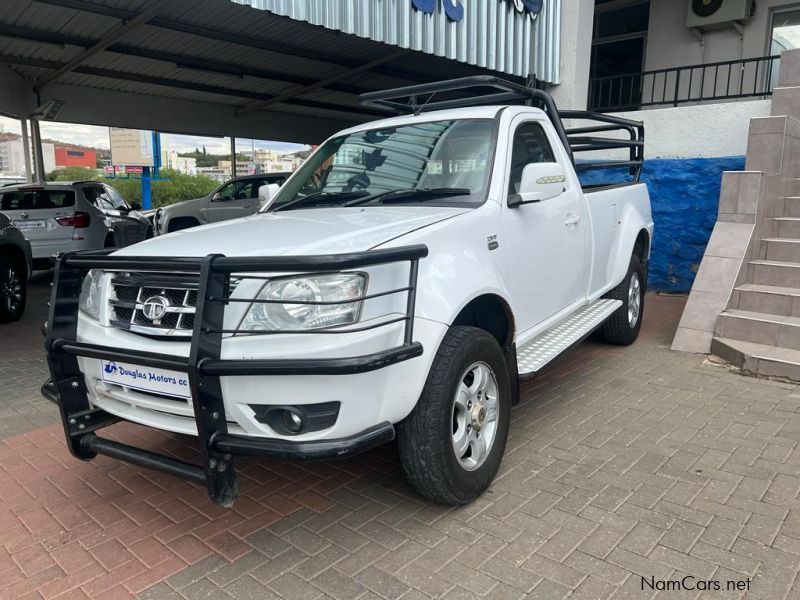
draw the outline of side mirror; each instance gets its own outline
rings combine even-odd
[[[212,195],[211,200],[213,202],[220,201],[221,197],[219,193],[220,192],[216,192]]]
[[[132,211],[141,211],[142,209],[142,205],[138,202],[133,202],[129,204],[131,212]]]
[[[564,192],[567,179],[565,168],[559,163],[552,162],[530,163],[523,168],[519,192],[508,197],[508,207],[515,207],[524,204],[541,202],[556,197]]]
[[[266,184],[259,187],[258,196],[262,209],[266,209],[272,202],[280,189],[280,184],[271,183],[273,184]]]

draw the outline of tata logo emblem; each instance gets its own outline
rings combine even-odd
[[[457,22],[463,20],[464,14],[464,8],[459,0],[411,0],[412,6],[419,11],[428,14],[433,14],[436,10],[438,4],[441,3],[448,20]],[[518,13],[528,13],[533,20],[543,11],[544,0],[499,0],[513,3],[514,6]]]
[[[170,304],[167,298],[160,296],[153,296],[146,299],[142,306],[142,313],[145,318],[151,321],[158,321],[165,315]]]

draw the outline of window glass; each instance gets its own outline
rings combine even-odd
[[[116,209],[107,194],[105,188],[101,185],[91,185],[83,188],[84,197],[95,206],[100,209],[106,211]]]
[[[66,190],[18,190],[9,192],[3,193],[0,202],[0,209],[5,210],[22,210],[55,209],[63,208],[73,206],[75,202],[75,197],[74,192]]]
[[[127,203],[117,191],[113,188],[109,186],[105,185],[104,187],[106,191],[106,196],[114,207],[115,209],[120,210],[126,210],[129,208]]]
[[[541,125],[535,122],[527,122],[519,126],[514,135],[509,181],[509,195],[518,193],[524,167],[529,163],[556,162],[552,148]]]
[[[420,199],[418,203],[447,205],[455,203],[478,204],[483,203],[491,167],[492,150],[495,138],[496,122],[488,118],[424,122],[376,130],[360,131],[332,139],[319,149],[282,188],[270,211],[305,195],[362,193],[366,196],[403,190],[448,189],[464,189],[470,192],[434,200],[429,197]]]
[[[800,48],[800,10],[786,11],[774,13],[771,41],[771,55],[777,55],[786,50]]]
[[[239,200],[253,198],[252,191],[252,181],[248,180],[236,181],[225,186],[219,190],[219,200]]]

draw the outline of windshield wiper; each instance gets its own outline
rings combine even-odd
[[[333,199],[345,201],[351,200],[355,198],[360,199],[366,196],[370,196],[368,192],[361,190],[362,191],[323,192],[316,192],[302,197],[296,198],[284,204],[274,208],[271,212],[275,212],[289,209],[305,203],[309,201]]]
[[[392,190],[347,202],[344,206],[356,206],[378,201],[386,203],[400,202],[425,198],[435,198],[470,195],[472,191],[468,188],[410,188],[404,189]]]

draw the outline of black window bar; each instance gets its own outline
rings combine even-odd
[[[362,104],[384,108],[399,113],[411,113],[418,115],[423,112],[475,106],[508,105],[526,105],[541,109],[550,120],[572,163],[578,172],[595,169],[616,169],[622,167],[628,167],[634,182],[639,182],[644,160],[644,126],[642,122],[589,111],[559,111],[551,95],[543,90],[526,87],[494,76],[474,76],[443,81],[409,86],[363,94],[358,97]],[[592,159],[576,161],[575,153],[619,149],[629,149],[627,160],[606,160]],[[594,121],[602,124],[566,129],[561,119],[572,119]],[[585,134],[612,133],[621,132],[627,136],[623,138],[590,136]]]
[[[346,457],[388,441],[395,437],[392,423],[382,423],[348,438],[303,442],[229,434],[220,381],[221,376],[354,374],[368,372],[420,356],[424,347],[412,339],[419,261],[429,253],[424,244],[404,247],[334,255],[237,258],[214,254],[202,258],[168,257],[109,256],[110,250],[69,253],[57,257],[45,343],[51,378],[41,389],[44,395],[58,404],[68,446],[74,456],[87,461],[100,453],[141,467],[157,469],[206,486],[211,499],[222,506],[230,506],[239,493],[233,457],[254,455],[302,460]],[[402,287],[343,301],[351,304],[391,294],[406,293],[405,315],[380,321],[376,327],[404,322],[402,345],[371,354],[351,357],[298,359],[221,359],[225,305],[230,304],[230,278],[269,273],[312,273],[333,272],[400,262],[409,262],[408,283]],[[87,343],[76,341],[81,285],[90,268],[118,272],[196,276],[199,287],[189,358]],[[84,376],[79,367],[78,357],[125,362],[187,373],[203,465],[197,465],[97,436],[96,431],[121,419],[90,404]],[[289,304],[314,304],[293,299]],[[329,329],[315,331],[321,334],[331,333]]]

